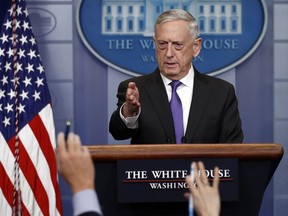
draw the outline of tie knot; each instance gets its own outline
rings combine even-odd
[[[181,85],[181,81],[177,80],[173,80],[170,84],[172,88],[172,91],[176,91],[177,88]]]

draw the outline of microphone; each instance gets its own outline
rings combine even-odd
[[[187,140],[185,136],[184,135],[181,139],[181,143],[183,144],[187,143]]]
[[[171,144],[172,140],[169,138],[167,138],[167,143],[170,144]]]

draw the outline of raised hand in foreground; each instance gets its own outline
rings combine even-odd
[[[191,194],[185,194],[189,197],[192,194],[194,208],[198,216],[220,216],[220,210],[221,206],[219,190],[219,176],[218,174],[219,168],[217,167],[214,168],[214,176],[213,183],[211,186],[205,172],[205,167],[202,161],[197,163],[193,161],[191,165],[194,170],[194,182],[192,182],[192,178],[188,175],[186,178],[186,182],[188,183]]]

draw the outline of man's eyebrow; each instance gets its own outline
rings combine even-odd
[[[169,42],[174,43],[185,43],[182,41],[171,41],[161,40],[157,40],[157,42],[160,42],[171,43]]]

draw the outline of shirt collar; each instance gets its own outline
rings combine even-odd
[[[180,80],[182,83],[183,84],[188,87],[192,88],[193,87],[194,75],[194,69],[192,65],[191,65],[190,69],[187,75]],[[160,73],[162,79],[165,86],[167,86],[173,81],[169,79]]]

